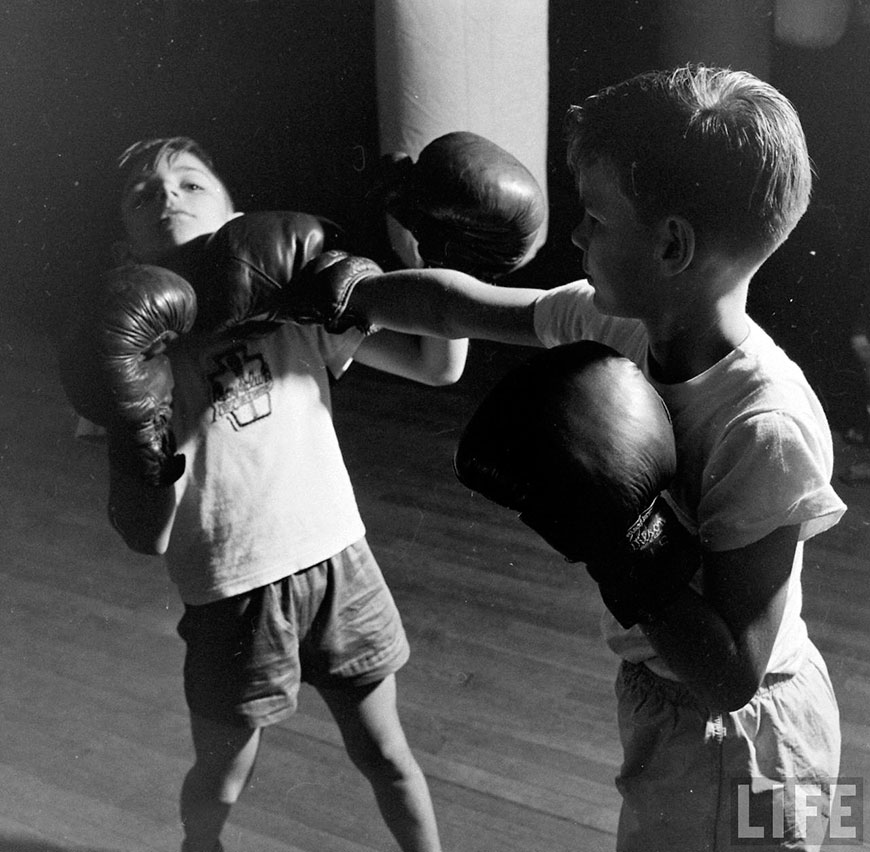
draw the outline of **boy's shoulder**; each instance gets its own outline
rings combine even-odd
[[[670,491],[712,549],[727,550],[741,547],[784,525],[801,525],[801,538],[807,538],[836,523],[845,508],[830,484],[833,471],[833,447],[831,433],[823,407],[798,365],[759,327],[755,327],[744,343],[708,372],[682,386],[661,389],[671,412],[680,460],[681,473]]]
[[[766,330],[750,318],[748,336],[737,351],[739,356],[736,360],[737,375],[743,377],[749,391],[777,401],[786,408],[790,408],[792,402],[802,407],[805,399],[818,402],[815,392],[799,364],[788,354]]]
[[[822,457],[825,467],[829,462],[831,434],[823,406],[799,365],[759,326],[750,319],[750,331],[743,343],[705,373],[681,385],[657,385],[671,412],[676,432],[691,444],[698,444],[694,451],[708,458],[728,447],[738,447],[740,453],[747,453],[750,447],[776,439],[787,441],[796,451]]]

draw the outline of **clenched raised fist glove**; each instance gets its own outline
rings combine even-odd
[[[190,332],[196,316],[196,299],[192,286],[181,277],[163,267],[133,265],[116,268],[103,276],[96,294],[86,313],[68,329],[60,351],[61,382],[71,403],[80,415],[106,428],[111,462],[151,485],[169,485],[184,472],[184,457],[176,454],[171,422],[173,379],[171,365],[164,349],[175,337]]]
[[[539,235],[547,220],[546,201],[538,183],[526,167],[510,153],[486,138],[470,132],[458,131],[437,138],[422,149],[416,162],[403,153],[384,156],[382,181],[377,191],[383,208],[406,228],[417,241],[419,255],[426,266],[453,268],[487,281],[492,281],[520,267],[529,260]]]
[[[682,526],[661,494],[676,472],[676,455],[670,419],[663,401],[633,362],[598,342],[582,341],[549,350],[507,374],[486,396],[462,433],[453,462],[459,481],[493,501],[518,512],[520,519],[570,561],[583,561],[599,586],[604,602],[623,626],[630,627],[669,602],[685,588],[701,564],[698,543]]]

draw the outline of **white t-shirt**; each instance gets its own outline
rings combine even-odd
[[[679,384],[661,384],[649,376],[647,331],[639,320],[603,316],[591,302],[595,291],[583,280],[547,291],[535,303],[535,330],[543,345],[551,347],[586,338],[603,342],[637,363],[668,405],[673,423],[678,463],[676,476],[666,495],[683,524],[711,551],[725,551],[749,545],[785,525],[799,525],[799,541],[787,592],[785,611],[768,666],[768,672],[793,673],[800,661],[808,632],[801,616],[801,573],[804,541],[838,523],[846,507],[831,487],[833,452],[830,430],[821,405],[800,369],[753,320],[749,320],[748,335],[738,347],[702,374]],[[617,654],[633,662],[644,662],[660,675],[675,678],[637,626],[626,630],[607,612],[603,624],[606,641]]]
[[[319,327],[289,323],[267,336],[236,340],[227,337],[205,345],[189,341],[171,353],[175,384],[172,423],[179,450],[186,457],[186,472],[176,484],[178,509],[166,556],[169,572],[185,603],[200,604],[231,596],[272,582],[331,557],[362,537],[365,532],[332,422],[329,373],[338,378],[347,367],[363,336],[355,330],[332,336]]]

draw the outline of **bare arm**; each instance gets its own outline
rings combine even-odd
[[[383,330],[366,338],[355,354],[355,360],[368,366],[432,386],[442,386],[452,384],[459,380],[464,370],[468,347],[467,339],[450,340],[422,335],[408,334],[387,330]]]
[[[761,682],[783,614],[787,587],[797,543],[798,527],[783,527],[745,548],[719,553],[705,553],[703,572],[704,597],[687,588],[681,597],[641,624],[642,630],[668,666],[710,707],[725,710],[739,709],[749,701]]]
[[[483,283],[464,273],[446,269],[426,269],[390,272],[363,279],[357,283],[350,298],[349,311],[376,326],[406,333],[451,339],[476,338],[530,346],[541,346],[534,329],[534,302],[543,291],[537,289],[500,287]]]
[[[162,555],[167,549],[177,507],[174,486],[157,487],[148,485],[114,465],[110,465],[108,515],[113,526],[120,534],[129,548],[144,555]]]

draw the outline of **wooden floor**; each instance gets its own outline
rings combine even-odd
[[[597,635],[600,604],[585,571],[566,565],[506,512],[465,491],[452,477],[451,455],[459,431],[486,387],[524,353],[476,343],[465,378],[451,389],[424,389],[356,367],[335,390],[336,420],[373,548],[398,600],[412,644],[412,658],[399,677],[401,713],[412,745],[429,779],[446,849],[455,852],[594,852],[613,848],[618,801],[613,782],[619,759],[612,691],[616,663]],[[178,849],[177,790],[191,757],[180,675],[182,644],[174,633],[181,606],[160,562],[128,553],[104,520],[105,466],[102,449],[72,439],[75,418],[56,381],[52,353],[41,336],[6,328],[0,342],[0,536],[0,852],[137,852]],[[346,757],[319,696],[305,690],[298,715],[269,731],[252,787],[234,811],[225,836],[228,852],[360,852],[395,848],[376,814],[373,797]],[[870,780],[870,484],[839,487],[851,509],[838,528],[808,545],[804,608],[814,637],[828,660],[842,708],[844,739],[842,774]],[[870,450],[838,446],[840,470]]]

